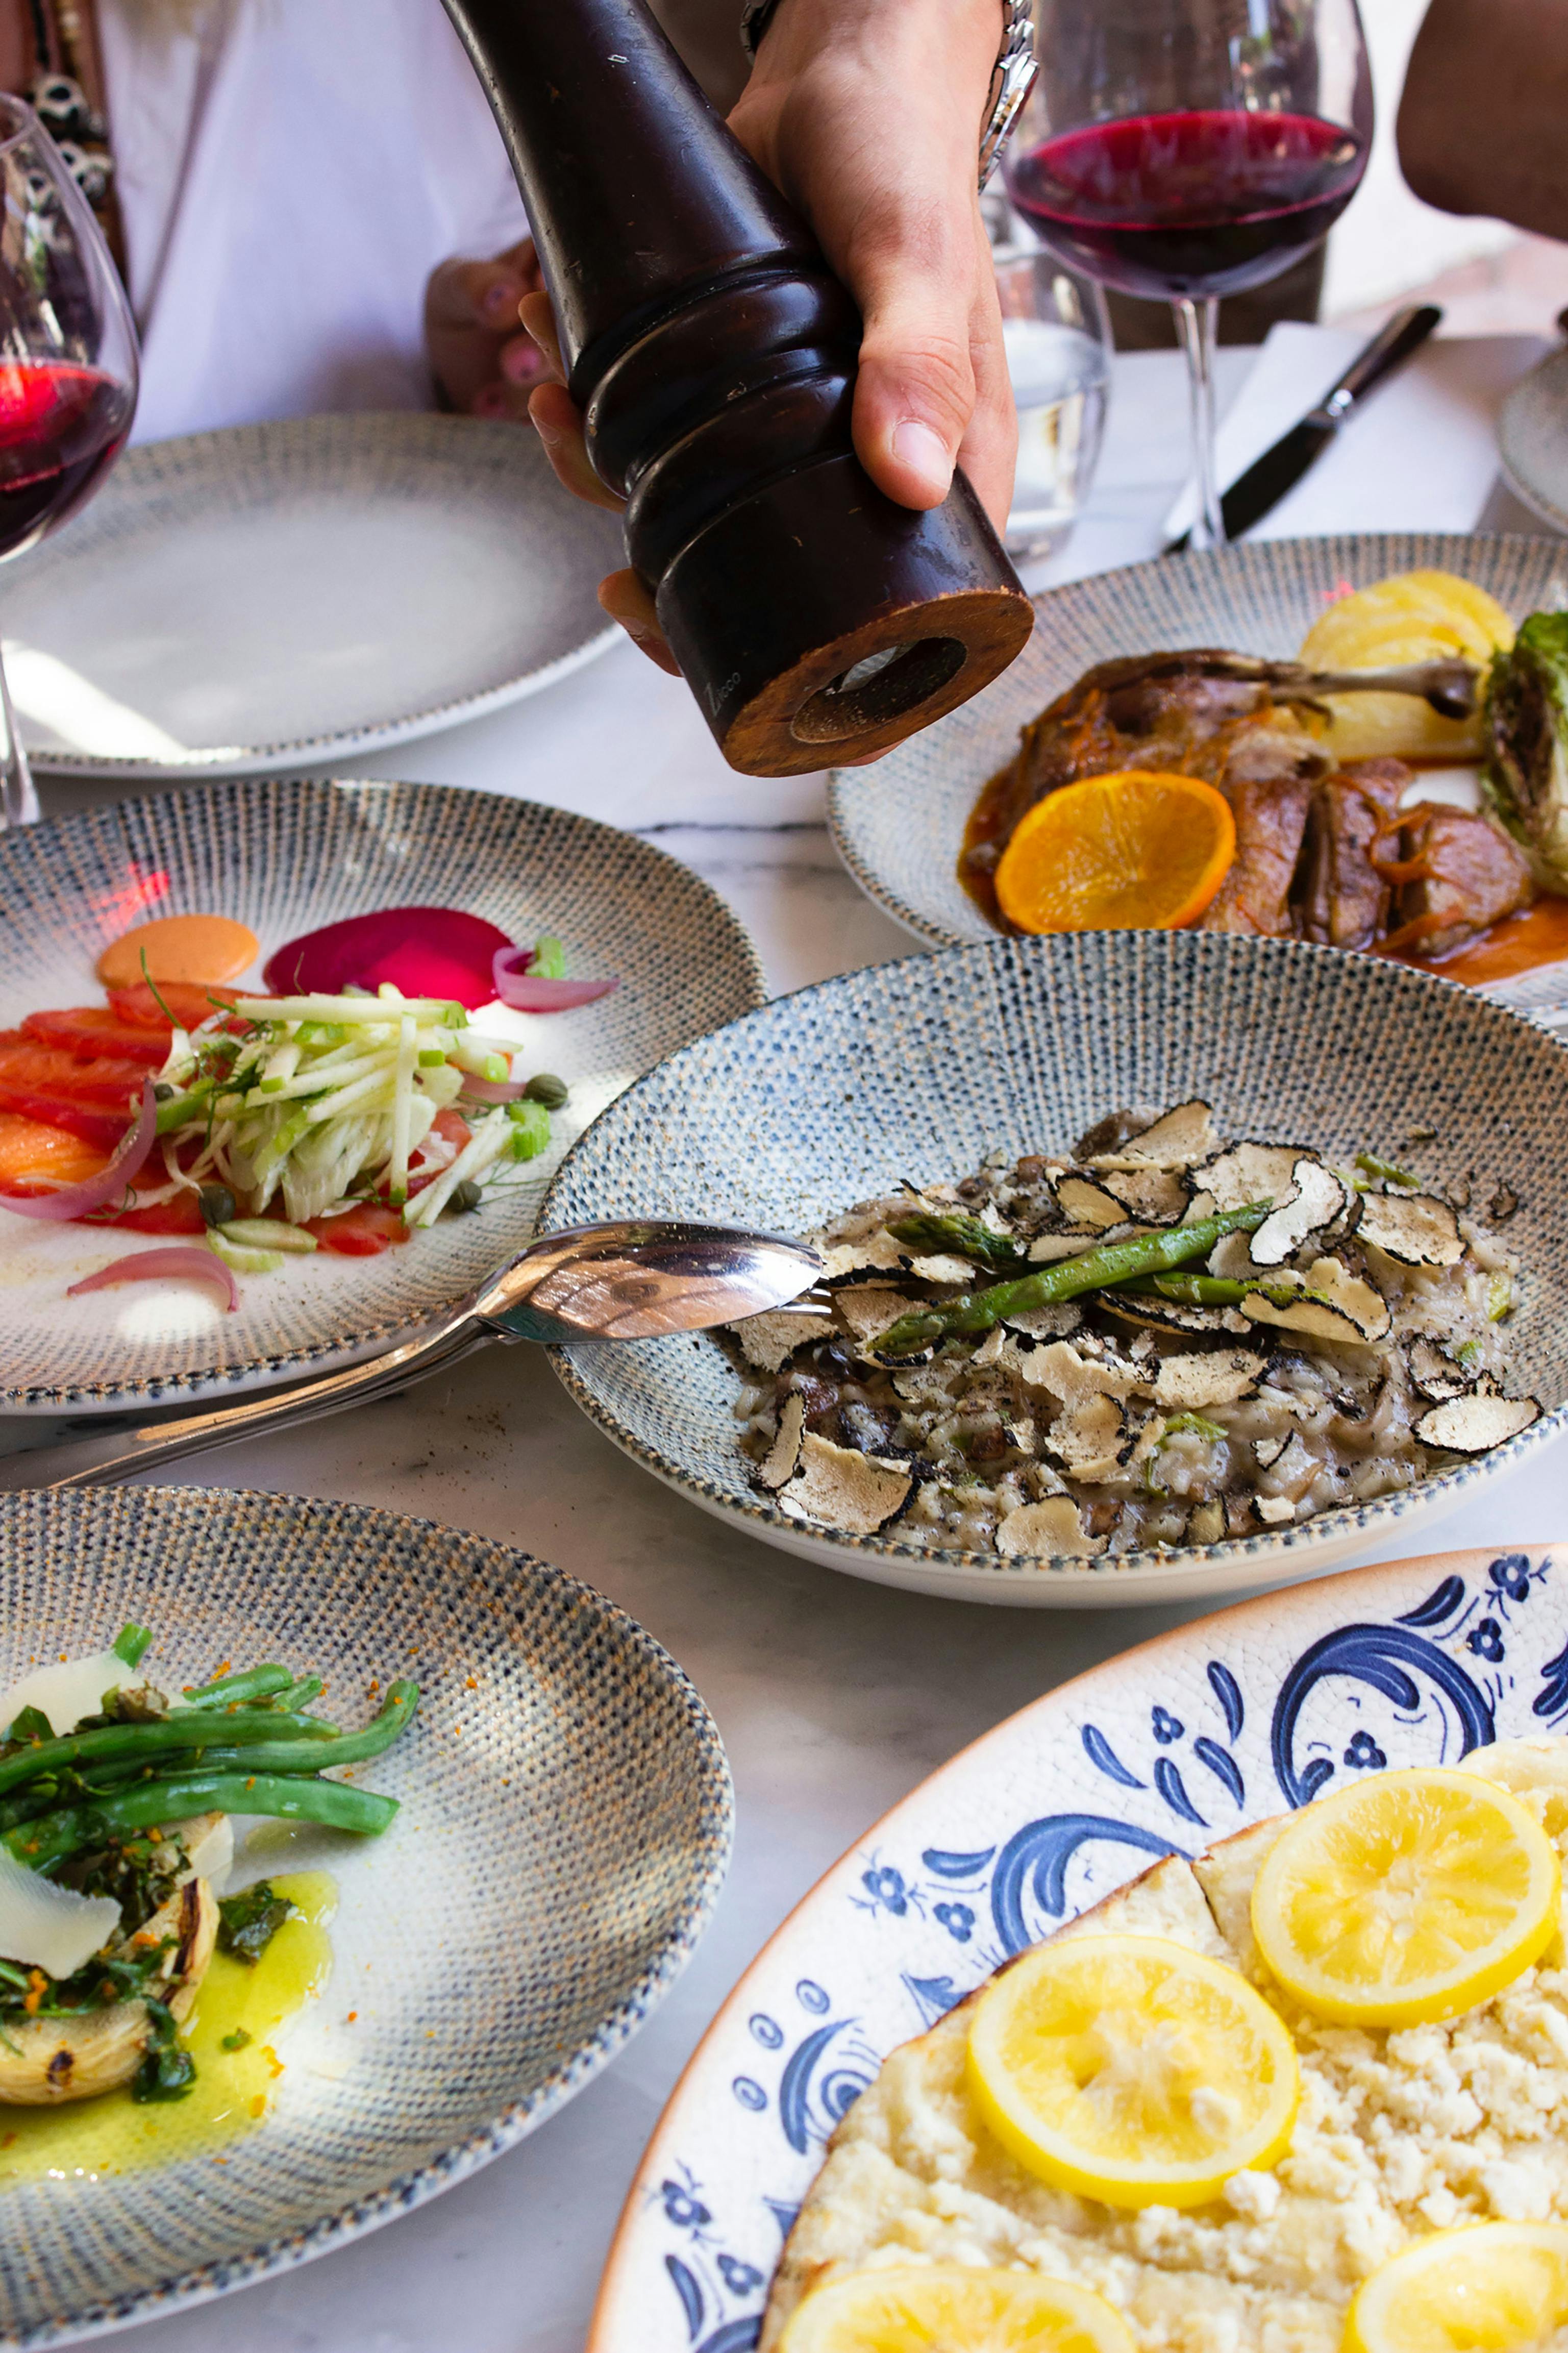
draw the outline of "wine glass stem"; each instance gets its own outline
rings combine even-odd
[[[3,660],[0,657],[0,830],[38,822],[41,811],[23,743],[16,725]]]
[[[1178,336],[1187,358],[1195,494],[1194,513],[1188,543],[1194,551],[1223,545],[1226,537],[1216,471],[1214,370],[1218,304],[1214,299],[1196,301],[1184,297],[1173,303]]]

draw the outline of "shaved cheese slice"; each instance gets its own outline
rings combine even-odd
[[[111,1649],[82,1659],[60,1662],[37,1670],[18,1681],[0,1700],[0,1737],[5,1737],[16,1716],[27,1707],[37,1707],[46,1715],[56,1736],[69,1733],[82,1718],[100,1713],[103,1695],[113,1687],[126,1688],[141,1679]]]
[[[25,1966],[38,1968],[58,1980],[70,1977],[119,1934],[121,1905],[110,1897],[89,1898],[54,1883],[26,1867],[0,1844],[0,1957]]]

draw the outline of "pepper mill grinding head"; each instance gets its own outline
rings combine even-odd
[[[660,624],[727,759],[745,773],[784,776],[881,753],[971,697],[1016,658],[1032,628],[1032,607],[963,473],[940,508],[921,513],[896,505],[873,484],[852,450],[850,417],[861,320],[805,227],[710,108],[640,0],[445,0],[489,95],[524,199],[593,464],[625,500],[627,559],[654,590]]]

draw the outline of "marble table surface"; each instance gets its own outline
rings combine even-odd
[[[686,1665],[716,1715],[739,1794],[736,1857],[712,1929],[663,2009],[615,2063],[535,2137],[395,2225],[278,2279],[139,2328],[138,2353],[578,2353],[618,2208],[644,2143],[685,2059],[736,1976],[806,1888],[868,1824],[952,1753],[1047,1687],[1199,1611],[1194,1609],[1035,1614],[940,1602],[862,1584],[784,1555],[717,1524],[641,1473],[578,1415],[536,1351],[491,1351],[398,1398],[279,1439],[252,1440],[172,1474],[187,1482],[350,1498],[479,1531],[551,1559],[626,1606]],[[837,864],[823,823],[823,779],[776,784],[737,777],[724,767],[684,691],[626,646],[533,701],[350,770],[456,783],[552,801],[641,831],[706,875],[753,931],[775,992],[910,951],[914,944],[861,895]],[[1119,362],[1110,436],[1091,506],[1068,547],[1030,575],[1031,586],[1149,554],[1184,468],[1185,402],[1174,353]],[[1562,1440],[1415,1541],[1429,1548],[1563,1538],[1568,1444]],[[1454,431],[1487,437],[1497,398],[1542,346],[1518,338],[1519,349],[1450,346],[1420,397],[1465,411]],[[1338,497],[1328,461],[1307,529],[1353,529],[1370,451],[1364,442]],[[1480,520],[1472,488],[1462,517],[1431,498],[1410,521],[1468,529]],[[52,782],[44,790],[51,811],[107,797],[102,787]],[[1397,386],[1355,428],[1398,436]],[[1223,353],[1221,396],[1236,394],[1253,355]],[[1535,527],[1492,495],[1488,527]],[[1410,1537],[1364,1557],[1398,1557]]]

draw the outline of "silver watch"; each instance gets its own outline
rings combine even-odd
[[[979,152],[979,185],[983,190],[989,182],[1038,71],[1035,43],[1034,0],[1003,0],[1003,36],[988,93]],[[744,0],[739,33],[747,56],[753,61],[780,0]]]

